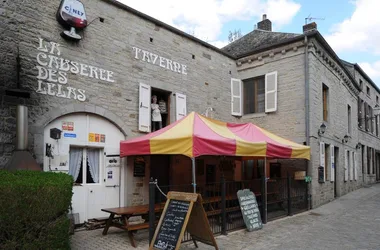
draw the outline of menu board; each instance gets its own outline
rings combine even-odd
[[[156,238],[153,245],[155,249],[168,250],[172,250],[176,249],[177,244],[180,239],[181,232],[188,212],[189,211],[190,201],[170,200],[166,210],[166,212],[163,218]]]
[[[245,189],[243,190],[239,190],[237,193],[241,210],[243,217],[245,223],[248,231],[250,231],[250,232],[255,230],[262,229],[263,225],[262,224],[260,213],[256,199],[256,197],[253,192],[252,193],[249,189]]]

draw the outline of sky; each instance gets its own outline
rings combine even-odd
[[[262,18],[262,14],[267,14],[267,18],[272,21],[272,30],[279,32],[302,33],[302,27],[305,23],[305,18],[310,17],[309,22],[313,21],[317,23],[319,31],[341,59],[358,64],[363,69],[380,88],[380,0],[194,0],[190,1],[180,0],[118,0],[121,2],[137,10],[153,17],[220,48],[228,44],[228,36],[230,31],[240,30],[242,35],[249,33]]]

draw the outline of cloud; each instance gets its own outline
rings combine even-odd
[[[121,2],[135,9],[188,33],[208,42],[213,41],[218,44],[222,43],[220,36],[222,32],[222,28],[225,23],[236,20],[248,20],[260,18],[263,13],[266,13],[276,29],[288,23],[289,23],[300,9],[300,4],[296,3],[292,0],[199,0],[186,1],[169,0],[118,0]]]
[[[372,52],[370,53],[380,54],[380,17],[379,13],[380,5],[380,1],[376,0],[357,0],[352,3],[355,5],[355,10],[351,17],[333,26],[330,35],[326,36],[326,39],[335,51],[339,52],[348,51]]]
[[[360,66],[373,81],[379,86],[380,74],[380,61],[376,61],[372,63],[365,62],[359,63],[358,63]]]

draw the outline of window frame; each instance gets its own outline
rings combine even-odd
[[[329,114],[329,105],[328,101],[329,95],[329,87],[325,84],[323,82],[322,87],[322,113],[323,121],[328,122]]]
[[[82,182],[76,182],[76,180],[72,181],[74,185],[99,185],[103,183],[102,180],[103,173],[104,169],[104,160],[103,156],[104,148],[98,147],[77,146],[71,146],[74,148],[80,148],[82,151],[82,167],[81,165],[82,170],[83,171],[79,170],[79,174],[82,172]],[[87,183],[87,153],[88,149],[98,149],[99,151],[99,176],[99,182]],[[84,163],[86,167],[86,172],[84,169]],[[77,178],[79,178],[79,175],[78,176]]]
[[[348,122],[347,127],[348,125],[348,129],[347,131],[348,135],[351,135],[352,131],[352,110],[350,105],[348,103],[347,108],[347,117],[348,121],[346,122]]]
[[[266,99],[265,92],[266,94],[265,87],[265,75],[261,75],[255,77],[249,78],[242,80],[242,87],[243,91],[242,102],[242,110],[243,115],[258,114],[264,114],[265,112],[265,103]],[[263,93],[261,93],[264,97],[262,101],[262,106],[263,110],[259,112],[259,103],[258,98],[259,92],[258,94],[259,88],[259,83],[263,84]],[[247,111],[247,101],[251,99],[252,97],[252,102],[254,102],[254,112]],[[249,91],[246,91],[246,85],[248,84],[253,84],[254,91],[253,95],[249,95]],[[247,81],[249,81],[254,81],[251,83]],[[258,82],[261,80],[263,82]]]

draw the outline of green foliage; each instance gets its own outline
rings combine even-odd
[[[67,213],[71,203],[73,178],[71,176],[63,173],[39,172],[26,170],[11,172],[0,169],[0,249],[69,249],[69,221],[67,217]]]

